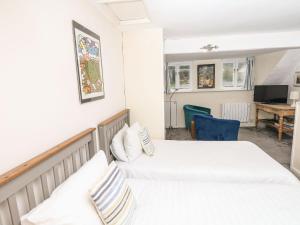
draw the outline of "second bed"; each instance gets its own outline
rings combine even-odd
[[[257,146],[251,142],[239,141],[229,141],[225,142],[209,141],[183,141],[161,140],[154,140],[155,152],[154,156],[150,157],[144,154],[132,162],[126,162],[116,161],[118,165],[124,172],[128,178],[159,180],[183,180],[211,182],[267,183],[290,184],[299,184],[298,179],[288,170],[273,159]],[[112,139],[117,132],[122,128],[125,123],[129,123],[129,110],[124,110],[99,124],[98,128],[99,132],[100,148],[105,150],[108,159],[113,160],[109,147]]]

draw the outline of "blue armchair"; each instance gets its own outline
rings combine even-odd
[[[184,105],[183,109],[184,111],[185,119],[185,123],[186,129],[189,129],[190,131],[191,126],[191,122],[192,122],[194,114],[195,115],[199,115],[197,114],[205,115],[209,116],[211,113],[211,109],[204,107],[192,105]]]
[[[234,141],[238,139],[238,135],[240,124],[240,122],[236,120],[229,120],[213,118],[208,116],[202,115],[195,115],[193,118],[195,125],[195,135],[197,140],[208,140],[225,141]]]

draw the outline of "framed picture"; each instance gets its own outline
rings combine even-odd
[[[295,72],[295,81],[294,86],[296,86],[300,87],[300,71],[296,71],[298,72]]]
[[[78,83],[80,103],[85,103],[104,98],[104,84],[102,68],[102,61],[100,39],[99,35],[98,35],[81,25],[74,21],[72,21],[73,27],[74,44],[75,52],[75,56],[77,69]]]
[[[198,65],[197,68],[197,87],[198,89],[215,88],[215,64],[204,64],[202,65]]]

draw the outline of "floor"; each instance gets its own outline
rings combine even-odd
[[[291,151],[292,143],[292,139],[289,135],[284,135],[283,139],[280,143],[277,139],[277,134],[273,129],[269,128],[258,128],[260,129],[252,128],[240,128],[239,136],[239,140],[250,141],[256,144],[261,148],[274,159],[280,163],[287,168],[289,168],[290,162]],[[192,140],[190,133],[186,129],[182,128],[177,128],[171,130],[167,129],[166,134],[166,139],[171,140]]]

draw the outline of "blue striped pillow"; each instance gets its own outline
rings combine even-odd
[[[106,175],[95,185],[95,187],[90,191],[90,195],[94,205],[104,225],[123,225],[130,224],[131,219],[133,215],[134,210],[136,206],[135,200],[131,190],[124,176],[117,166],[114,161],[109,165]]]

